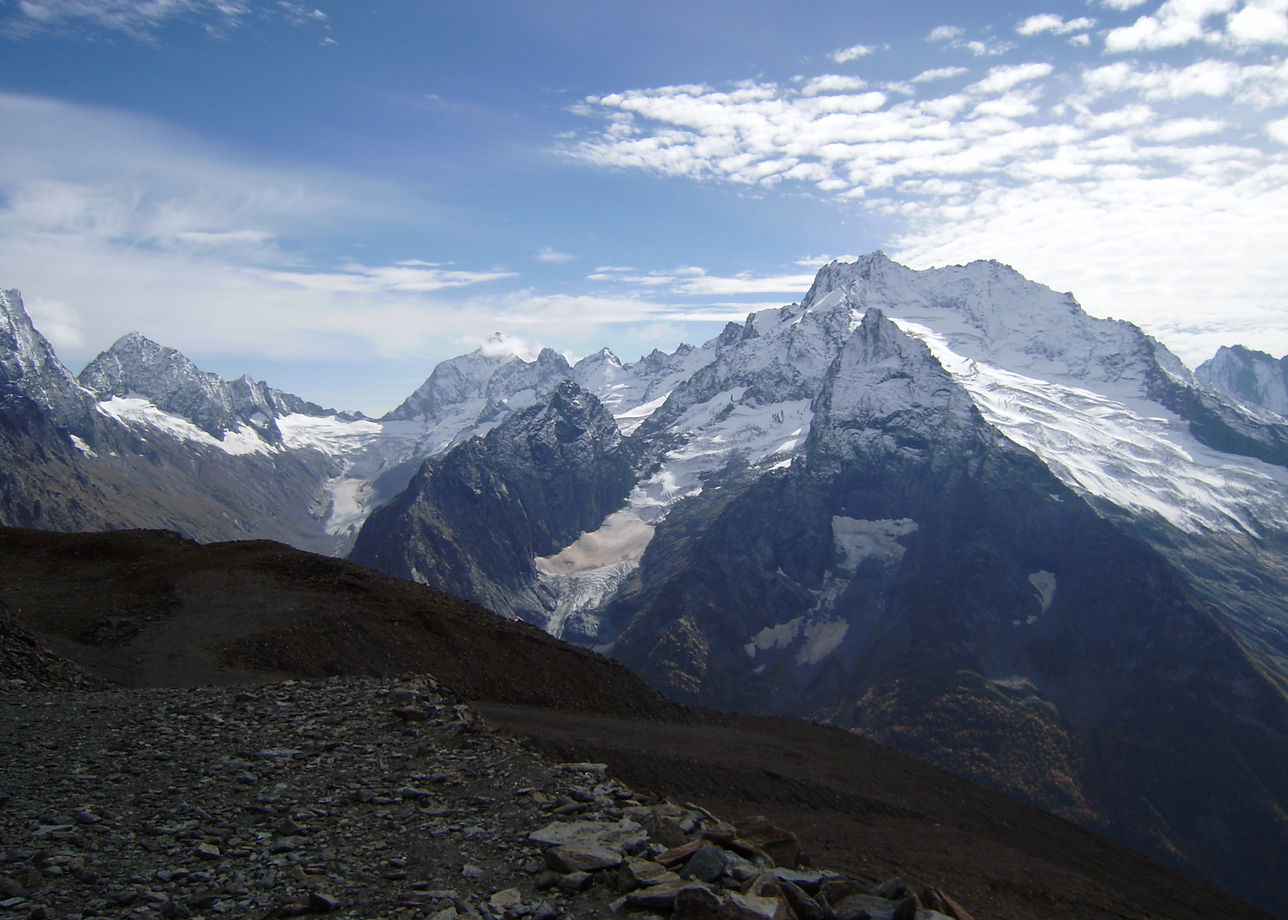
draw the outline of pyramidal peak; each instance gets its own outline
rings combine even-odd
[[[820,438],[866,438],[924,448],[960,440],[967,433],[977,431],[983,424],[967,391],[945,369],[925,343],[903,331],[878,308],[869,309],[830,367],[827,380],[814,404],[814,443]]]
[[[36,329],[26,311],[20,290],[0,290],[0,397],[7,394],[32,399],[51,410],[57,423],[75,432],[86,434],[89,428],[91,396],[64,367],[48,340]]]
[[[164,412],[190,422],[221,441],[227,432],[238,432],[248,426],[269,443],[280,443],[282,436],[275,423],[276,419],[295,413],[316,416],[333,414],[317,405],[253,379],[247,374],[230,382],[201,369],[183,353],[133,331],[122,337],[83,369],[79,377],[80,383],[97,394],[100,401],[142,399]]]

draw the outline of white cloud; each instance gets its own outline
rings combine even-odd
[[[868,56],[874,53],[878,49],[874,46],[861,44],[858,44],[833,52],[830,56],[833,61],[838,64],[842,64]]]
[[[842,255],[828,255],[806,256],[796,260],[795,264],[806,268],[817,269],[823,266],[837,261],[842,262],[853,262],[858,259],[858,255],[852,254],[846,254]]]
[[[1144,134],[1147,139],[1162,143],[1171,143],[1219,133],[1227,129],[1228,124],[1221,119],[1211,118],[1179,118],[1159,123]]]
[[[84,337],[84,318],[71,305],[59,300],[53,300],[38,296],[24,298],[24,305],[33,322],[46,338],[58,348],[79,349],[86,345]]]
[[[1288,11],[1283,3],[1249,3],[1229,17],[1227,27],[1229,37],[1235,42],[1242,45],[1288,44]]]
[[[648,290],[652,296],[685,297],[735,296],[777,293],[789,297],[798,295],[812,283],[812,276],[796,273],[785,275],[759,275],[752,272],[729,276],[713,274],[698,266],[681,266],[673,269],[638,273],[631,269],[599,269],[587,279]],[[798,260],[797,265],[807,264]]]
[[[824,75],[807,80],[802,88],[803,95],[810,95],[853,92],[867,88],[868,83],[864,80],[857,77],[840,75]]]
[[[964,30],[960,27],[949,25],[943,25],[933,29],[927,35],[925,40],[931,42],[946,42],[955,40],[959,38],[964,34]]]
[[[1125,11],[1140,6],[1148,0],[1099,0],[1101,6],[1119,11]]]
[[[1017,65],[998,66],[991,69],[983,79],[968,87],[966,91],[984,94],[1004,93],[1020,84],[1044,78],[1053,72],[1054,66],[1048,63],[1025,63]]]
[[[977,57],[988,56],[999,56],[1008,52],[1015,47],[1011,43],[996,41],[988,41],[972,40],[961,46]]]
[[[1016,27],[1016,32],[1021,35],[1029,36],[1046,32],[1058,35],[1064,35],[1088,30],[1096,26],[1096,20],[1086,17],[1080,17],[1066,22],[1059,14],[1046,13],[1031,16],[1021,21]]]
[[[945,67],[926,70],[909,79],[915,84],[954,78],[968,73],[970,69],[963,67]]]
[[[959,27],[950,25],[943,25],[935,28],[925,36],[925,41],[945,44],[950,48],[966,50],[976,56],[994,56],[1006,53],[1014,46],[1010,44],[996,40],[985,41],[981,40],[964,40],[965,30]]]
[[[212,35],[221,36],[234,31],[253,19],[275,18],[297,27],[311,26],[330,31],[331,27],[324,12],[298,0],[277,0],[274,4],[252,2],[247,0],[79,0],[18,0],[15,13],[0,24],[0,30],[13,37],[20,38],[47,31],[84,35],[96,30],[123,34],[142,41],[153,41],[161,28],[172,22],[193,22]],[[322,39],[321,45],[336,44],[329,36]]]
[[[1095,114],[1083,113],[1078,119],[1081,124],[1094,132],[1118,132],[1133,128],[1138,128],[1153,123],[1157,118],[1157,114],[1151,107],[1141,104],[1133,104],[1121,108]]]
[[[726,277],[708,275],[704,272],[700,276],[689,278],[676,286],[677,293],[702,296],[721,296],[780,293],[790,297],[808,289],[813,280],[813,274],[797,274],[781,276],[759,276],[749,273]]]
[[[264,276],[268,279],[303,291],[376,295],[390,293],[429,293],[516,277],[515,273],[503,271],[479,272],[447,269],[435,264],[417,260],[406,260],[391,265],[370,267],[354,263],[343,266],[343,270],[334,272],[267,271]]]
[[[503,331],[499,331],[485,339],[480,339],[474,336],[466,336],[463,341],[467,345],[472,345],[476,347],[485,355],[491,357],[501,357],[516,356],[527,361],[533,360],[540,352],[540,348],[517,336]]]
[[[138,38],[148,37],[167,21],[178,19],[199,19],[204,21],[208,30],[215,32],[236,27],[252,10],[251,5],[243,0],[158,0],[142,3],[131,0],[18,0],[16,16],[4,24],[7,32],[17,36],[43,30],[56,30],[69,27],[86,26],[122,33]]]
[[[1113,29],[1105,37],[1105,49],[1112,53],[1159,49],[1184,45],[1196,41],[1214,41],[1219,38],[1219,33],[1209,32],[1206,27],[1209,20],[1234,8],[1238,0],[1168,0],[1158,8],[1155,15],[1140,16],[1132,25]]]
[[[374,267],[357,263],[311,266],[282,242],[288,238],[311,246],[331,233],[367,232],[422,220],[432,211],[413,189],[300,167],[278,171],[214,155],[193,138],[132,115],[44,99],[0,93],[0,241],[0,280],[25,290],[46,332],[66,359],[83,361],[125,332],[137,330],[193,354],[237,354],[247,359],[348,358],[365,354],[410,354],[436,340],[436,327],[452,326],[454,305],[444,296],[510,278],[510,272],[490,267],[471,269],[412,259]]]
[[[928,98],[875,97],[840,87],[827,96],[805,93],[810,82],[738,84],[729,89],[701,86],[631,91],[589,101],[589,110],[610,127],[583,137],[571,155],[588,162],[711,181],[786,185],[860,211],[896,230],[899,255],[918,265],[997,257],[1044,282],[1075,290],[1095,312],[1131,317],[1195,360],[1231,316],[1213,316],[1212,304],[1221,303],[1245,325],[1283,309],[1288,282],[1288,229],[1280,217],[1288,203],[1288,119],[1266,120],[1288,103],[1288,62],[1233,50],[1223,38],[1208,45],[1210,56],[1179,66],[1125,61],[1082,67],[1031,61],[992,67],[963,91],[929,89],[968,72],[962,67],[922,71],[909,78]],[[1157,16],[1218,28],[1223,0],[1171,1]],[[691,290],[753,292],[763,278],[746,285],[695,278],[686,282]],[[1029,24],[1035,35],[1073,24],[1042,18]],[[934,40],[960,43],[960,29],[932,32]],[[1281,318],[1266,324],[1283,330],[1288,352],[1288,328]],[[668,280],[661,287],[678,293],[682,284]]]
[[[1194,179],[1127,178],[1088,185],[1048,181],[1017,189],[995,189],[967,209],[956,221],[935,223],[930,211],[893,246],[892,255],[917,267],[997,257],[1058,290],[1073,290],[1090,313],[1133,319],[1178,352],[1191,366],[1211,355],[1219,344],[1259,340],[1278,354],[1288,352],[1288,330],[1284,330],[1282,290],[1288,289],[1288,266],[1282,257],[1286,241],[1281,215],[1288,204],[1288,187],[1258,176],[1220,185]]]
[[[536,256],[537,261],[544,263],[564,263],[576,260],[577,256],[555,250],[551,247],[543,247]]]
[[[1083,71],[1083,82],[1093,99],[1109,94],[1134,92],[1151,101],[1175,101],[1198,97],[1223,98],[1257,109],[1288,103],[1288,63],[1270,64],[1244,64],[1233,60],[1205,59],[1184,67],[1157,66],[1144,69],[1123,62]]]

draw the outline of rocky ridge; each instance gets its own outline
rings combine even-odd
[[[490,728],[451,691],[422,676],[397,680],[340,679],[215,689],[46,691],[12,678],[0,698],[0,718],[10,742],[0,763],[0,918],[120,918],[284,917],[311,914],[427,920],[575,920],[621,913],[642,917],[852,920],[869,917],[970,920],[969,912],[934,888],[915,893],[896,880],[880,886],[809,867],[794,834],[758,817],[730,825],[697,806],[671,803],[627,788],[607,775],[603,763],[553,763]]]
[[[87,365],[78,376],[79,383],[96,394],[99,400],[143,396],[160,410],[190,421],[208,434],[222,440],[226,433],[249,425],[270,443],[280,444],[283,437],[274,419],[294,413],[313,416],[334,415],[321,407],[252,379],[247,374],[231,382],[197,368],[193,362],[175,349],[163,346],[136,332],[123,337]]]
[[[1195,377],[1203,383],[1232,395],[1246,404],[1269,410],[1281,416],[1288,416],[1288,355],[1277,359],[1271,355],[1240,345],[1220,347],[1213,357],[1199,365],[1195,371]]]

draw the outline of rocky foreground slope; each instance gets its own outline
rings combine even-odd
[[[930,888],[918,895],[897,881],[874,893],[866,883],[803,866],[796,836],[762,819],[727,825],[701,809],[656,801],[605,776],[602,763],[551,764],[508,738],[493,736],[472,711],[425,677],[401,682],[349,680],[219,690],[10,693],[0,699],[0,716],[22,755],[7,757],[0,769],[5,790],[0,912],[7,916],[172,918],[212,916],[277,917],[329,913],[339,917],[476,918],[590,918],[614,911],[721,917],[868,916],[944,917],[970,917],[952,898]]]
[[[1146,904],[1108,888],[1088,902],[1075,890],[1038,894],[1047,879],[1031,878],[1020,892],[1001,890],[973,911],[935,885],[814,866],[796,834],[759,815],[728,823],[704,808],[633,790],[608,774],[605,763],[554,761],[491,729],[450,691],[425,676],[407,679],[338,679],[229,688],[31,692],[12,680],[0,697],[0,721],[10,742],[0,763],[0,917],[77,917],[167,918],[300,916],[571,920],[612,915],[743,920],[1008,917],[1071,916],[1265,916],[1239,903],[1182,883]]]
[[[910,893],[947,915],[1012,918],[1264,918],[1268,914],[1094,834],[848,733],[807,723],[707,713],[669,705],[619,665],[435,592],[266,542],[203,547],[163,533],[72,535],[0,529],[0,603],[9,608],[0,679],[0,917],[279,917],[322,911],[349,917],[580,917],[664,913],[692,917],[893,915]],[[841,878],[824,877],[783,853],[791,842]],[[30,689],[80,687],[105,676],[133,680],[134,689]],[[887,887],[881,903],[866,898],[895,876],[910,890]],[[585,850],[574,864],[551,848],[574,844]],[[607,768],[561,769],[564,762],[607,764]],[[757,847],[773,860],[757,867]],[[769,824],[736,822],[760,814]]]

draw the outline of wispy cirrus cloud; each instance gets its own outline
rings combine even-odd
[[[329,30],[328,16],[320,9],[299,0],[278,0],[273,4],[254,3],[248,0],[82,0],[19,0],[13,13],[1,20],[0,28],[16,36],[43,31],[105,30],[143,40],[151,39],[162,27],[175,22],[193,22],[214,35],[226,34],[255,19],[278,19],[293,25],[313,25]]]
[[[322,291],[336,293],[377,295],[387,293],[431,293],[517,277],[516,273],[508,271],[470,271],[448,268],[440,264],[419,260],[403,260],[391,265],[379,266],[367,266],[355,263],[344,264],[339,271],[266,271],[266,278],[307,291]]]
[[[511,330],[536,350],[542,343],[585,354],[611,341],[618,350],[706,338],[709,326],[747,313],[747,305],[723,306],[714,292],[782,287],[750,276],[725,279],[692,266],[655,274],[614,265],[596,270],[607,279],[594,293],[553,294],[526,286],[520,272],[503,264],[461,265],[425,252],[422,257],[377,262],[333,254],[338,242],[362,252],[364,239],[409,226],[423,230],[436,220],[437,203],[408,185],[295,165],[286,170],[246,162],[154,121],[122,112],[0,92],[0,283],[23,289],[33,319],[71,366],[78,367],[127,331],[138,331],[183,351],[203,366],[224,359],[302,366],[323,362],[380,369],[371,382],[309,372],[308,397],[353,408],[354,386],[380,391],[385,373],[422,379],[436,362],[476,346],[482,330]],[[513,262],[567,263],[574,257],[550,247],[511,253]],[[372,412],[389,408],[376,402],[359,406]]]
[[[804,273],[780,274],[761,274],[750,272],[728,275],[713,274],[698,266],[679,266],[673,269],[641,272],[626,268],[602,267],[587,276],[587,281],[606,282],[623,287],[662,292],[667,296],[684,298],[699,297],[780,294],[786,297],[798,296],[813,282],[813,275]]]
[[[323,170],[273,169],[212,152],[189,136],[135,115],[34,97],[0,93],[0,119],[8,128],[0,137],[0,278],[29,292],[56,346],[71,360],[83,360],[124,332],[138,330],[180,347],[228,353],[327,356],[361,347],[402,353],[431,337],[433,322],[391,329],[387,324],[411,316],[432,314],[443,305],[432,298],[460,289],[512,279],[515,273],[493,267],[467,268],[414,258],[377,266],[344,259],[316,261],[305,253],[360,225],[370,232],[423,217],[425,206],[405,187]]]
[[[890,248],[916,265],[994,256],[1011,262],[1033,277],[1072,289],[1103,312],[1125,313],[1161,333],[1193,362],[1214,351],[1214,301],[1247,318],[1247,329],[1285,305],[1288,265],[1273,253],[1288,249],[1288,235],[1279,216],[1288,205],[1288,62],[1265,49],[1277,34],[1285,0],[1168,0],[1150,13],[1100,32],[1104,54],[1192,46],[1203,51],[1191,60],[1135,58],[1105,61],[1099,49],[1066,46],[1061,67],[1039,57],[1009,59],[985,69],[950,64],[909,74],[904,84],[912,95],[869,90],[862,73],[805,75],[785,84],[762,79],[724,86],[696,85],[636,89],[587,98],[584,111],[603,120],[603,128],[586,132],[566,153],[582,162],[702,181],[771,188],[843,202],[884,220],[893,230]],[[1093,19],[1041,14],[1019,21],[1015,34],[1033,42],[1048,36],[1092,36]],[[972,51],[965,29],[941,25],[924,37],[948,52]],[[1280,320],[1280,345],[1288,352],[1288,329]],[[1102,5],[1119,13],[1131,7],[1116,0]]]

